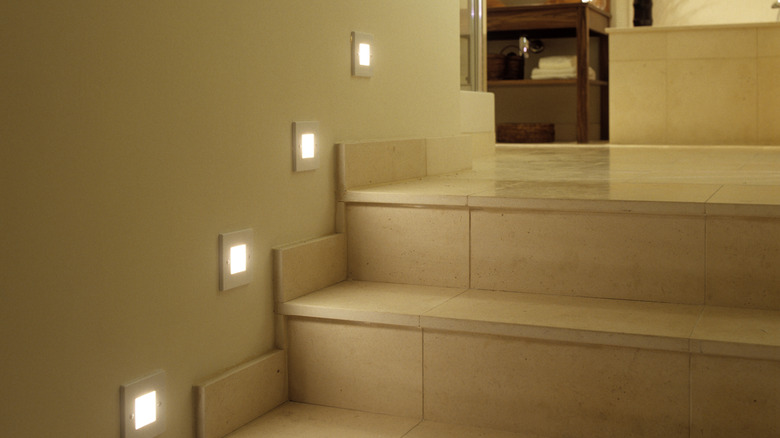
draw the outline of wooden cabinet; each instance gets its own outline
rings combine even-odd
[[[534,39],[557,38],[576,38],[576,46],[573,51],[577,56],[576,79],[530,80],[488,80],[488,89],[497,87],[546,86],[558,85],[576,87],[576,109],[577,129],[576,138],[578,143],[587,143],[590,137],[589,124],[591,117],[589,113],[589,102],[592,96],[591,87],[596,87],[600,94],[600,140],[607,140],[609,131],[608,97],[608,42],[606,31],[611,17],[609,13],[588,3],[564,3],[553,4],[490,8],[487,12],[487,40],[499,40],[516,39],[523,35]],[[600,76],[593,80],[589,79],[588,74],[591,45],[591,38],[599,38],[598,72]]]

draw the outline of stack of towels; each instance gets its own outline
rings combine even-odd
[[[549,56],[540,58],[538,68],[534,68],[531,73],[531,79],[571,79],[576,78],[577,56]],[[594,70],[589,67],[588,75],[590,80],[595,80],[596,76]]]

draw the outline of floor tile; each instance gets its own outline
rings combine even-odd
[[[441,176],[421,178],[396,183],[362,187],[347,191],[344,200],[350,202],[371,202],[452,206],[463,206],[477,198],[487,206],[492,205],[488,199],[514,198],[556,200],[588,200],[660,202],[703,204],[723,185],[780,186],[780,146],[691,146],[575,145],[557,143],[550,145],[501,145],[495,155],[474,159],[472,169]]]
[[[288,402],[231,434],[225,438],[400,438],[417,424],[421,420],[402,417],[368,413],[313,405]]]
[[[424,421],[403,437],[405,438],[543,438],[532,436],[534,435],[502,431],[484,428],[480,428],[428,421]]]

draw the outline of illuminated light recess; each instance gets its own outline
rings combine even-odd
[[[135,399],[134,413],[135,427],[136,430],[140,429],[156,421],[157,407],[156,391],[152,391]]]
[[[315,135],[312,133],[307,133],[302,135],[301,148],[301,154],[303,159],[307,159],[314,158],[315,154]]]
[[[166,416],[165,412],[166,394],[166,373],[161,369],[146,376],[120,386],[120,395],[121,427],[120,438],[156,438],[166,431]]]
[[[248,284],[253,280],[253,274],[251,265],[253,250],[253,233],[252,229],[246,229],[244,230],[219,234],[220,256],[220,279],[219,290],[223,291]]]
[[[365,43],[360,43],[358,52],[359,60],[359,64],[362,66],[370,66],[370,58],[371,50],[370,45]]]
[[[373,76],[373,70],[375,62],[372,58],[377,49],[374,47],[373,35],[360,32],[351,32],[351,43],[352,59],[351,64],[352,76],[359,77],[369,77]]]
[[[247,248],[245,244],[230,247],[230,271],[231,275],[239,273],[246,271],[247,263]]]
[[[320,160],[319,156],[319,152],[321,141],[319,137],[319,122],[315,121],[297,121],[292,123],[292,129],[293,167],[293,171],[298,172],[309,171],[318,169]]]

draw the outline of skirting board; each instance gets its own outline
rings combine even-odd
[[[195,396],[197,438],[221,438],[274,408],[287,400],[287,374],[286,353],[281,350],[274,350],[269,353],[236,367],[194,386]]]

